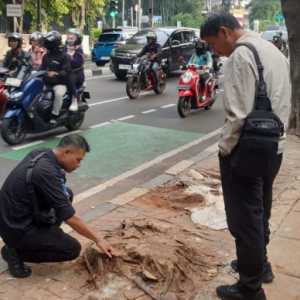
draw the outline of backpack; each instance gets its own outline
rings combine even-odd
[[[246,117],[237,146],[233,150],[231,158],[231,166],[234,172],[235,172],[242,176],[253,177],[261,177],[265,176],[269,173],[274,161],[278,154],[278,146],[280,138],[284,135],[284,126],[278,116],[273,112],[271,102],[267,94],[267,89],[265,81],[263,77],[263,72],[264,68],[262,64],[257,51],[253,45],[248,43],[239,43],[235,47],[245,46],[252,51],[257,65],[259,78],[256,85],[256,92],[253,110]]]

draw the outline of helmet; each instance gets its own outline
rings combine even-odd
[[[18,47],[21,47],[22,45],[22,40],[23,42],[22,36],[21,34],[17,32],[12,32],[14,33],[10,33],[7,37],[8,38],[8,42],[13,42],[17,41],[18,43]]]
[[[60,33],[56,31],[52,31],[44,35],[43,41],[44,47],[48,50],[52,50],[60,47],[62,42],[62,38]]]
[[[157,36],[155,32],[151,31],[149,31],[146,36],[147,41],[148,43],[152,42],[156,42],[157,40]]]
[[[205,53],[208,49],[207,44],[203,41],[199,39],[195,44],[195,48],[196,52],[197,55],[201,55],[205,54]]]
[[[81,45],[82,41],[82,36],[80,30],[75,28],[72,28],[68,30],[67,35],[66,45],[72,46],[76,46]]]
[[[42,33],[37,31],[35,32],[33,32],[30,36],[30,40],[29,38],[30,43],[30,45],[32,41],[36,41],[40,43],[43,37]]]

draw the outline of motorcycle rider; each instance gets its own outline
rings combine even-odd
[[[11,49],[7,51],[3,63],[3,67],[9,69],[11,75],[18,72],[23,60],[26,58],[26,53],[22,48],[22,44],[23,40],[21,34],[16,32],[14,32],[8,35],[8,45]]]
[[[33,32],[30,36],[30,40],[29,40],[31,47],[28,52],[31,58],[31,62],[33,70],[39,70],[42,64],[43,56],[45,55],[46,51],[46,49],[42,47],[42,40],[43,36],[41,32],[35,31],[37,32]]]
[[[83,85],[85,80],[84,69],[84,55],[83,50],[81,45],[82,41],[82,36],[79,30],[72,28],[74,29],[69,29],[66,41],[65,52],[69,55],[71,62],[71,67],[72,71],[70,74],[70,83],[68,88],[71,96],[72,94],[72,103],[69,108],[70,111],[78,111],[78,104],[79,96],[76,91]]]
[[[188,63],[188,65],[194,65],[198,68],[203,68],[206,72],[202,74],[201,74],[199,82],[201,90],[203,90],[205,86],[207,79],[208,79],[213,68],[213,62],[212,55],[206,43],[203,41],[199,39],[195,44],[195,52],[190,59]]]
[[[138,57],[143,57],[141,56],[147,55],[149,59],[150,59],[152,63],[151,65],[151,69],[155,83],[156,87],[157,86],[159,82],[159,78],[158,71],[160,64],[160,55],[162,50],[160,44],[157,43],[157,36],[155,32],[151,31],[149,31],[146,36],[147,42],[147,43],[139,54]]]
[[[67,91],[67,87],[70,81],[69,79],[69,75],[71,71],[70,57],[64,52],[62,45],[62,38],[59,32],[55,31],[51,31],[45,35],[43,40],[44,46],[47,50],[47,52],[43,58],[41,69],[47,71],[47,74],[44,79],[46,84],[52,88],[54,92],[54,100],[53,104],[52,115],[50,123],[54,125],[57,123],[57,117],[59,116],[60,112],[63,102],[63,98]]]

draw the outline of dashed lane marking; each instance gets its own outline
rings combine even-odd
[[[157,111],[156,109],[151,109],[141,112],[143,114],[147,114]]]

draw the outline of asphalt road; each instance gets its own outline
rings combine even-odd
[[[79,171],[69,178],[72,186],[76,185],[77,190],[81,191],[99,182],[108,180],[138,166],[143,163],[207,134],[222,126],[224,119],[224,115],[220,98],[222,90],[219,94],[218,98],[211,110],[207,111],[203,110],[192,113],[187,119],[181,119],[177,113],[177,85],[178,77],[169,78],[167,88],[164,94],[159,96],[150,92],[135,100],[130,100],[126,97],[125,82],[116,80],[113,75],[105,75],[87,79],[87,90],[91,93],[90,106],[80,132],[87,138],[91,145],[92,151],[87,157]],[[62,128],[46,134],[28,137],[24,144],[17,147],[7,146],[4,141],[0,140],[0,184],[2,184],[9,171],[31,150],[38,147],[54,147],[60,136],[68,132]]]

